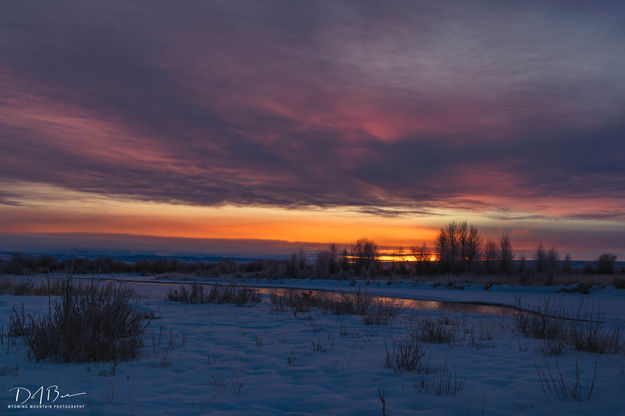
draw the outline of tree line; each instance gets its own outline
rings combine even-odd
[[[314,273],[317,277],[356,276],[363,278],[398,275],[417,276],[440,274],[520,274],[537,274],[552,279],[554,275],[578,272],[589,274],[602,274],[625,273],[625,268],[617,269],[617,255],[612,253],[604,253],[592,264],[586,263],[582,270],[574,270],[572,258],[568,252],[562,259],[555,245],[548,248],[543,243],[539,243],[530,260],[523,255],[516,259],[509,234],[504,233],[497,239],[484,237],[476,226],[463,222],[454,221],[441,228],[433,246],[429,247],[425,244],[408,248],[408,255],[401,249],[395,254],[396,260],[381,262],[377,244],[369,239],[360,239],[349,248],[345,248],[339,253],[336,248],[336,244],[330,244],[328,249],[317,252],[314,264]]]
[[[506,232],[496,239],[484,237],[476,227],[465,222],[452,222],[441,228],[433,246],[429,247],[425,244],[398,251],[396,256],[387,261],[381,261],[379,247],[373,240],[362,238],[350,245],[341,247],[331,242],[326,249],[308,254],[302,247],[283,260],[267,260],[237,261],[233,260],[209,261],[183,261],[173,258],[144,259],[134,262],[121,261],[110,257],[88,258],[80,257],[60,260],[48,255],[38,256],[28,256],[13,254],[7,259],[0,259],[0,274],[16,275],[61,273],[95,275],[116,273],[150,275],[171,273],[213,277],[219,276],[281,278],[330,278],[347,279],[356,277],[370,279],[398,276],[414,277],[441,274],[537,274],[549,277],[559,273],[567,274],[572,272],[610,274],[620,272],[625,273],[625,268],[617,269],[617,256],[612,253],[604,253],[592,264],[586,264],[583,270],[573,270],[572,258],[568,253],[562,259],[555,246],[546,247],[540,242],[531,259],[521,256],[516,259],[510,236]]]

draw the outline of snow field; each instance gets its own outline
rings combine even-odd
[[[211,304],[191,305],[169,302],[157,297],[142,300],[142,307],[156,312],[161,318],[150,321],[144,336],[144,346],[139,359],[127,362],[70,364],[30,361],[21,339],[11,346],[6,338],[0,348],[0,388],[4,392],[3,411],[20,412],[5,407],[12,399],[7,390],[16,385],[58,384],[64,392],[85,391],[86,395],[74,402],[85,403],[85,409],[65,410],[40,410],[41,414],[104,414],[353,415],[382,415],[378,389],[383,392],[387,415],[448,414],[543,415],[561,413],[572,415],[625,415],[625,357],[621,354],[599,355],[576,351],[567,345],[561,357],[545,357],[540,351],[543,341],[525,337],[516,332],[513,318],[482,315],[466,315],[442,312],[404,311],[387,326],[365,325],[361,316],[338,316],[312,308],[309,312],[277,312],[266,297],[261,304],[241,307]],[[454,341],[441,344],[423,344],[427,350],[421,371],[395,371],[384,366],[387,352],[425,319],[431,319],[454,332]],[[592,383],[595,361],[598,365],[591,400],[560,399],[552,392],[545,393],[536,368],[550,369],[558,380],[560,371],[567,386],[575,386],[578,365],[582,392],[588,392]],[[47,311],[48,297],[1,295],[0,300],[0,318],[6,328],[12,306],[23,302],[27,312]],[[619,310],[613,299],[620,294],[606,291],[591,296],[611,308],[611,317],[618,316]],[[457,387],[456,394],[437,393],[447,382]],[[473,296],[470,291],[448,291],[451,296]],[[505,296],[512,296],[513,289],[508,289]],[[489,293],[475,291],[475,297]]]

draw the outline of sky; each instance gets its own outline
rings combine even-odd
[[[188,252],[207,250],[199,242],[231,240],[230,250],[248,254],[286,245],[346,243],[366,236],[387,247],[431,244],[441,226],[453,220],[475,223],[487,238],[509,233],[518,254],[530,253],[540,241],[580,259],[591,259],[608,250],[625,258],[625,3],[618,1],[239,1],[26,1],[1,3],[0,9],[0,250],[87,247],[99,239],[117,249],[153,248],[147,241],[171,242],[170,250]],[[125,243],[130,236],[146,245]]]

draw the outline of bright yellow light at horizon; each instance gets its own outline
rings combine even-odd
[[[377,259],[384,262],[412,262],[419,261],[419,258],[429,261],[433,262],[439,260],[435,253],[429,254],[425,253],[426,257],[421,257],[419,254],[413,253],[413,249],[409,247],[400,247],[402,248],[390,249],[379,249],[378,251],[379,255],[378,255]]]

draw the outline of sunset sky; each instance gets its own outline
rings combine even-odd
[[[291,249],[283,243],[348,243],[360,237],[372,238],[384,246],[408,246],[431,242],[440,227],[452,220],[467,220],[491,238],[508,231],[517,252],[529,255],[539,241],[581,259],[592,259],[609,250],[625,258],[625,3],[621,1],[232,1],[28,1],[2,2],[0,11],[0,251],[82,248],[236,253],[247,255]]]

